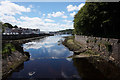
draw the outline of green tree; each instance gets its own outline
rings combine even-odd
[[[116,37],[117,35],[117,38],[120,34],[120,31],[119,26],[120,26],[119,22],[120,12],[119,8],[120,6],[119,2],[114,3],[104,2],[86,2],[84,6],[81,8],[75,16],[74,19],[74,26],[75,30],[74,30],[76,34],[89,35],[97,36],[106,37]]]
[[[9,23],[4,23],[3,25],[4,27],[13,28],[13,26]]]
[[[17,24],[16,26],[15,24],[14,28],[18,28]]]

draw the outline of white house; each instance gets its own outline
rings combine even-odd
[[[5,27],[4,29],[4,33],[2,34],[8,34],[6,35],[12,34],[12,29],[10,28]]]
[[[3,35],[4,34],[8,35],[11,34],[15,34],[13,35],[18,34],[40,34],[40,29],[35,29],[23,28],[6,28],[5,26],[4,31]]]

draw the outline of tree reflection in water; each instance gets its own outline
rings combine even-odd
[[[103,74],[98,70],[90,63],[89,63],[87,59],[81,58],[75,58],[77,59],[73,59],[73,63],[77,70],[82,79],[83,80],[106,80]]]
[[[115,66],[115,65],[104,60],[99,60],[91,58],[90,59],[80,58],[82,59],[79,58],[75,58],[77,59],[73,59],[73,63],[82,79],[83,80],[120,80],[120,68]]]

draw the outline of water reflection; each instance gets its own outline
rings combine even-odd
[[[44,48],[55,46],[53,45],[58,43],[57,42],[61,39],[65,39],[61,37],[63,36],[49,36],[51,37],[42,38],[44,39],[37,40],[33,42],[31,42],[24,44],[24,49],[32,49],[30,48],[34,49],[38,49],[42,47],[46,47]]]
[[[40,78],[38,79],[43,78],[80,78],[80,76],[79,76],[77,71],[75,67],[73,66],[72,59],[68,58],[67,57],[74,54],[73,53],[73,52],[68,50],[68,49],[61,44],[60,45],[60,40],[64,40],[63,36],[49,36],[51,37],[47,37],[43,39],[42,39],[27,43],[23,45],[24,49],[24,50],[29,52],[31,56],[29,61],[25,62],[24,63],[24,69],[23,69],[18,72],[14,72],[9,79],[12,78]]]
[[[100,72],[109,80],[120,80],[120,68],[118,67],[114,64],[110,62],[108,62],[102,59],[100,59],[96,57],[97,58],[93,57],[95,58],[90,58],[88,59],[90,63],[91,62],[97,69],[99,69]]]
[[[42,59],[38,60],[40,59],[34,59],[36,60],[32,61],[25,62],[24,69],[19,71],[20,72],[15,72],[13,73],[11,78],[32,78],[30,77],[34,78],[38,78],[40,79],[43,78],[80,78],[80,77],[77,72],[75,68],[73,67],[72,63],[68,61],[65,59]]]
[[[52,37],[47,37],[42,40],[34,41],[36,42],[31,42],[24,44],[24,50],[29,52],[31,56],[31,59],[36,58],[36,59],[43,58],[62,58],[67,57],[73,54],[73,52],[71,52],[66,48],[62,45],[59,44],[58,46],[58,42],[59,40],[63,40],[65,39],[61,37],[63,36],[50,36]]]
[[[89,63],[87,59],[81,58],[82,59],[76,58],[78,59],[73,59],[73,63],[77,70],[82,79],[83,80],[107,80],[101,72],[95,68],[96,67],[92,65],[94,64]]]
[[[98,62],[93,61],[93,64],[88,61],[90,61],[92,62],[91,58],[90,60],[81,58],[82,59],[78,59],[66,58],[69,56],[73,55],[73,52],[68,50],[68,49],[61,44],[60,45],[60,40],[64,40],[63,36],[49,36],[51,37],[46,37],[46,38],[27,43],[23,45],[24,49],[24,50],[29,52],[31,56],[29,61],[23,63],[25,64],[23,65],[14,72],[12,74],[8,79],[12,80],[15,79],[32,79],[53,78],[68,78],[68,80],[72,79],[73,80],[77,80],[75,79],[82,80],[116,80],[120,75],[120,73],[119,75],[120,69],[117,68],[109,64],[101,62],[98,63]],[[110,76],[114,75],[114,77],[110,77]],[[113,71],[114,73],[111,72]],[[115,78],[116,76],[117,78]],[[113,70],[110,70],[111,69]],[[116,72],[118,73],[115,73]]]

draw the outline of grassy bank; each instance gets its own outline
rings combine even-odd
[[[96,56],[100,56],[93,51],[89,49],[86,49],[84,45],[74,40],[74,36],[68,36],[70,37],[65,37],[65,41],[64,39],[63,44],[64,45],[70,50],[73,51],[75,55],[73,56],[76,57],[85,57]]]
[[[2,48],[2,54],[1,52],[2,56],[2,76],[3,80],[5,79],[3,78],[7,78],[8,75],[14,71],[17,67],[23,63],[24,63],[24,61],[28,60],[30,55],[29,54],[28,52],[24,52],[22,46],[21,48],[21,44],[18,43],[6,42],[1,44],[3,45]]]
[[[6,43],[2,45],[2,58],[4,58],[12,54],[12,52],[15,52],[16,50],[14,45],[10,43]]]

